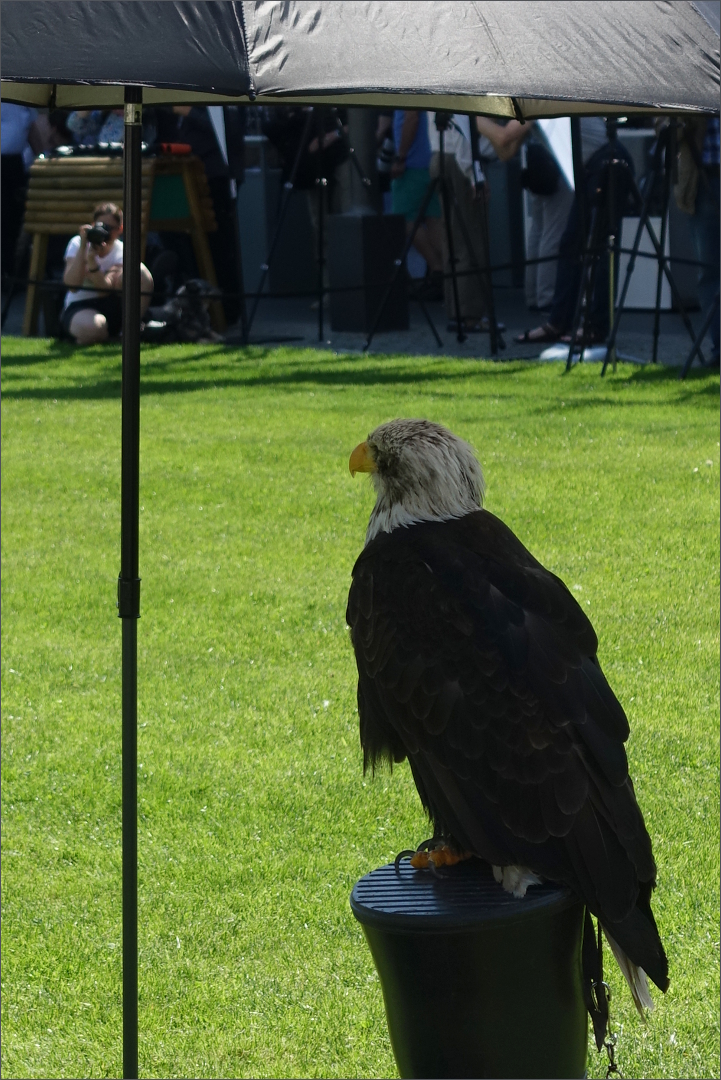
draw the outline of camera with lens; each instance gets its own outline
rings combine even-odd
[[[87,241],[93,245],[101,245],[109,241],[111,233],[107,225],[102,222],[96,222],[93,226],[87,233]]]

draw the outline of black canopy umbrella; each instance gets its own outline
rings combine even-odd
[[[636,112],[718,112],[719,83],[718,3],[659,0],[570,2],[487,0],[424,3],[351,0],[284,0],[248,2],[177,0],[2,0],[2,100],[54,108],[125,107],[124,190],[125,233],[123,287],[121,519],[121,561],[117,604],[122,622],[123,960],[123,1076],[137,1078],[137,620],[140,614],[139,495],[141,124],[143,104],[299,103],[428,108],[528,119],[564,115],[618,115]]]

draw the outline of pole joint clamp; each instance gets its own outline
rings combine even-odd
[[[142,103],[136,103],[126,102],[124,109],[124,121],[125,125],[136,126],[142,126]]]
[[[118,616],[121,618],[140,618],[140,578],[129,579],[125,579],[119,576],[118,581],[117,605],[118,609]]]

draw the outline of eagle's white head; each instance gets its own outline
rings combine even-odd
[[[370,472],[377,494],[377,499],[370,518],[366,539],[366,545],[380,532],[390,532],[395,528],[423,521],[440,521],[461,517],[481,507],[485,488],[482,470],[470,446],[442,425],[422,419],[397,419],[379,426],[352,453],[349,464],[352,476],[357,472]]]

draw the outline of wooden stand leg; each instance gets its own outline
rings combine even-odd
[[[33,237],[32,251],[29,274],[31,282],[42,280],[45,273],[49,238],[47,234],[36,232]],[[27,289],[22,332],[24,336],[36,336],[37,332],[39,308],[39,291],[37,285],[30,283]]]
[[[187,169],[183,169],[183,179],[191,217],[191,239],[197,263],[203,277],[212,285],[217,286],[217,279],[211,254],[203,224],[200,206],[195,186],[192,181]],[[226,328],[226,323],[224,311],[220,301],[214,301],[210,306],[211,321],[215,330],[221,334]]]

